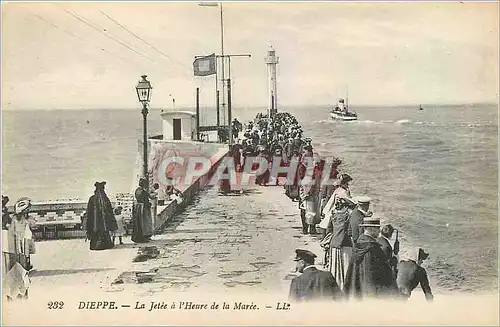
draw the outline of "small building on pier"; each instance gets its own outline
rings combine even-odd
[[[197,137],[196,124],[196,113],[189,111],[173,111],[164,111],[161,113],[162,123],[162,130],[163,140],[195,141]]]

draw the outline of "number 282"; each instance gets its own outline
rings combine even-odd
[[[64,305],[64,302],[62,301],[49,301],[47,304],[47,308],[50,309],[63,309]]]

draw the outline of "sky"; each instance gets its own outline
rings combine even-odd
[[[268,102],[267,69],[264,60],[267,51],[272,44],[279,58],[278,71],[278,107],[297,105],[329,105],[348,94],[350,103],[362,105],[385,105],[439,103],[498,102],[498,3],[240,3],[223,3],[225,54],[250,54],[252,58],[235,58],[231,59],[233,107],[265,106]],[[195,105],[195,88],[200,87],[202,104],[215,105],[215,76],[193,77],[193,56],[220,53],[220,13],[218,7],[200,7],[197,2],[174,3],[160,2],[136,3],[34,3],[2,2],[2,109],[18,109],[139,108],[135,87],[141,75],[147,75],[153,86],[151,106],[157,108],[170,108],[174,97],[178,107]]]

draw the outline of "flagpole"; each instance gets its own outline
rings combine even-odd
[[[219,130],[220,122],[220,116],[219,97],[219,91],[217,67],[218,67],[217,56],[216,58],[216,62],[215,79],[215,84],[216,88],[215,92],[216,102],[217,122],[217,127]]]
[[[202,2],[197,4],[200,6],[213,7],[220,7],[220,21],[221,55],[221,69],[222,103],[223,125],[224,127],[226,123],[226,110],[225,112],[226,107],[225,76],[225,65],[224,42],[224,31],[223,8],[223,2],[215,2],[205,1],[207,2],[202,1]],[[219,82],[218,75],[216,75],[216,94],[218,94],[218,84]]]
[[[222,2],[219,3],[220,7],[220,17],[221,39],[221,65],[222,73],[221,71],[222,85],[222,102],[223,116],[224,126],[226,123],[226,106],[225,85],[225,67],[224,46],[224,37],[223,10],[223,6]]]

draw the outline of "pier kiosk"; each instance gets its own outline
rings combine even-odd
[[[197,117],[195,112],[178,110],[163,110],[160,114],[162,121],[162,134],[153,136],[148,139],[148,173],[150,177],[150,185],[158,184],[156,203],[152,211],[153,228],[157,230],[190,202],[199,191],[208,183],[215,172],[219,163],[228,153],[227,145],[217,143],[197,142]],[[210,166],[206,172],[186,180],[189,158],[200,157],[209,159]],[[132,197],[142,175],[142,164],[143,142],[138,140],[136,160],[131,190]],[[166,189],[173,186],[183,194],[181,202],[167,196]],[[179,162],[173,158],[184,159]]]
[[[192,141],[196,140],[197,131],[196,130],[196,115],[194,112],[186,111],[163,111],[161,114],[163,130],[163,140],[188,141]]]

